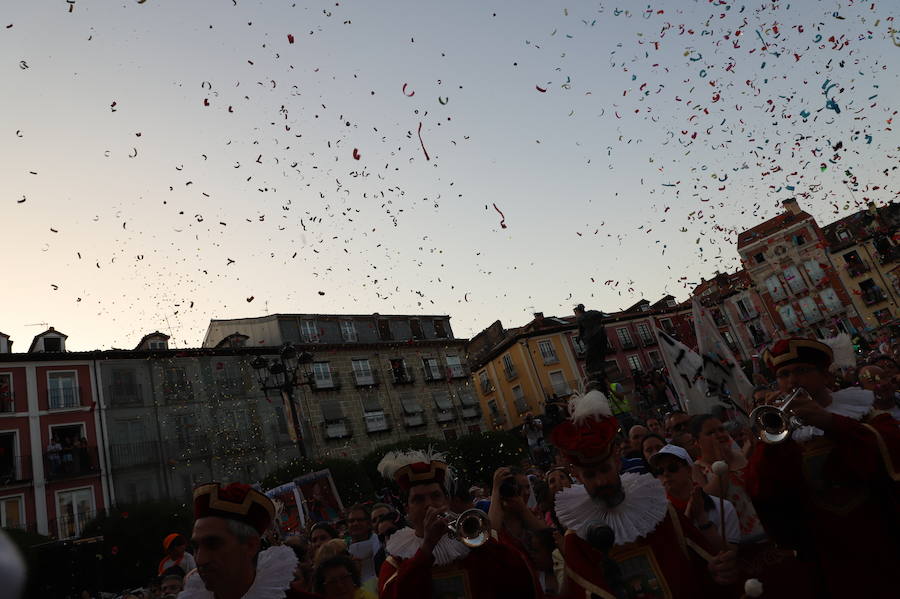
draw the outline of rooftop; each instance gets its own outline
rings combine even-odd
[[[812,220],[812,216],[804,211],[798,213],[786,212],[772,218],[756,226],[741,232],[738,236],[738,250],[763,239],[783,229],[806,220]]]

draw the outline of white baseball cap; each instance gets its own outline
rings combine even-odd
[[[657,453],[650,457],[650,465],[656,467],[655,463],[662,455],[671,455],[683,461],[689,466],[693,466],[693,461],[687,451],[683,448],[679,446],[671,444],[668,444],[661,448]]]

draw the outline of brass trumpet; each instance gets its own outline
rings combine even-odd
[[[442,513],[442,517],[447,520],[450,538],[457,540],[471,548],[476,548],[481,546],[489,540],[491,528],[489,517],[482,511],[474,508],[465,511],[460,515],[450,511]]]
[[[759,440],[771,444],[778,444],[788,439],[793,431],[804,424],[787,411],[790,403],[804,390],[798,387],[784,399],[779,406],[773,405],[764,405],[754,408],[749,415],[750,424],[756,429]]]

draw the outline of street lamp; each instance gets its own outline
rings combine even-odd
[[[290,415],[296,435],[297,446],[301,456],[305,458],[307,454],[303,441],[303,433],[297,408],[294,401],[294,388],[301,385],[309,384],[311,373],[309,366],[313,360],[313,355],[307,352],[298,353],[291,343],[287,343],[282,347],[277,360],[270,360],[262,356],[258,357],[251,361],[251,367],[256,371],[257,381],[267,397],[269,391],[279,391],[290,411]]]

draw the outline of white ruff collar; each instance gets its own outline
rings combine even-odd
[[[852,387],[832,393],[832,403],[823,409],[827,412],[859,421],[872,410],[875,397],[873,392],[856,387]],[[816,427],[810,426],[801,426],[792,433],[792,440],[799,442],[806,442],[818,436],[824,435],[824,431]]]
[[[555,496],[555,509],[560,522],[568,529],[573,529],[580,538],[585,539],[588,526],[599,521],[613,529],[616,545],[628,543],[652,532],[666,516],[668,507],[668,500],[662,484],[650,474],[625,473],[620,476],[626,499],[617,506],[610,508],[589,496],[583,485],[576,485],[562,490]]]
[[[244,595],[242,599],[282,599],[294,578],[294,573],[298,560],[295,553],[290,547],[282,545],[273,547],[261,552],[258,557],[256,577],[253,584]],[[214,599],[214,593],[206,589],[202,580],[197,572],[193,571],[187,578],[184,590],[178,595],[178,599]]]
[[[424,542],[424,538],[416,536],[414,528],[403,528],[394,533],[387,541],[386,550],[388,554],[403,559],[412,558]],[[446,565],[456,560],[464,558],[469,554],[470,550],[466,545],[445,535],[439,541],[433,551],[436,565],[441,566]]]

